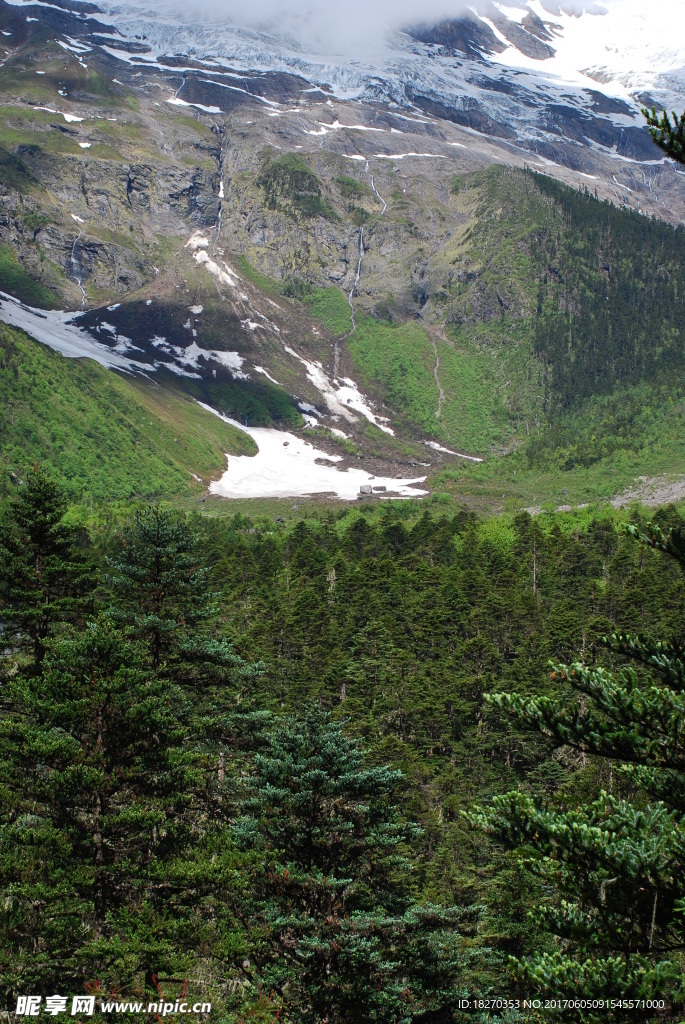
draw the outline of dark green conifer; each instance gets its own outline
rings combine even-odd
[[[0,789],[0,876],[7,899],[0,925],[0,938],[4,952],[0,982],[6,994],[82,991],[85,983],[98,977],[104,984],[132,985],[150,967],[178,971],[187,949],[180,934],[170,938],[174,915],[187,915],[187,878],[171,878],[168,866],[192,846],[193,794],[197,789],[184,744],[187,734],[184,694],[150,671],[138,646],[126,639],[110,620],[102,618],[81,633],[48,642],[41,674],[11,677],[0,693],[0,749],[4,784]]]
[[[80,530],[63,522],[68,503],[59,487],[44,471],[35,467],[29,474],[16,499],[8,504],[0,530],[0,603],[4,645],[13,653],[25,652],[32,657],[35,669],[39,670],[44,654],[46,640],[63,626],[78,619],[83,609],[85,596],[93,589],[92,569],[79,546]]]
[[[669,156],[678,162],[685,163],[685,112],[679,117],[673,111],[671,121],[667,112],[663,109],[659,117],[654,106],[651,111],[646,108],[642,109],[643,116],[646,118],[652,138],[657,145]]]
[[[162,660],[200,622],[208,617],[211,600],[208,569],[202,565],[197,553],[197,540],[184,515],[157,506],[148,506],[135,513],[132,523],[124,529],[119,552],[109,559],[107,580],[111,588],[113,613],[118,620],[129,624],[135,636],[147,643],[154,669],[158,669]]]
[[[254,945],[249,974],[253,985],[277,993],[281,1008],[279,1020],[301,1024],[363,1024],[377,1021],[448,1020],[458,997],[464,994],[469,957],[457,928],[457,910],[414,904],[409,845],[420,830],[400,819],[395,801],[402,773],[385,767],[367,765],[360,748],[327,713],[310,707],[299,716],[285,719],[267,734],[264,749],[254,757],[254,772],[246,781],[241,815],[232,830],[237,844],[252,854],[241,913]]]
[[[557,747],[609,760],[611,784],[586,806],[555,805],[518,790],[496,798],[489,808],[475,810],[470,819],[519,855],[519,864],[539,878],[555,897],[530,911],[533,921],[562,940],[556,951],[540,953],[515,965],[525,988],[551,998],[583,996],[598,999],[664,999],[671,1013],[685,1006],[685,979],[680,958],[685,945],[685,649],[681,640],[662,642],[618,635],[608,643],[613,650],[637,663],[614,672],[580,663],[555,666],[552,677],[559,689],[559,696],[493,695],[491,701],[552,740]],[[669,554],[685,568],[685,536],[680,528],[664,534],[655,525],[643,540]],[[605,1007],[599,1015],[588,1013],[584,1019],[626,1020],[622,1007],[610,1016]]]

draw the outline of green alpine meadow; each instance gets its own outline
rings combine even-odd
[[[683,1024],[685,1020],[685,140],[683,14],[675,0],[607,0],[606,6],[515,0],[421,8],[405,3],[211,5],[186,11],[166,1],[0,0],[0,1020],[216,1024]]]

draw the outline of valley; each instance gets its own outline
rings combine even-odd
[[[685,120],[656,114],[685,107],[683,8],[679,1],[471,0],[411,7],[408,3],[211,2],[187,9],[166,0],[0,0],[0,1011],[117,1024],[138,1015],[230,1024],[674,1024],[683,1021],[685,778],[683,571],[685,564]]]
[[[666,280],[682,249],[682,229],[656,228],[653,216],[679,223],[685,192],[677,166],[659,156],[644,127],[635,153],[575,141],[576,157],[554,159],[526,136],[473,127],[406,96],[337,96],[335,75],[328,84],[284,65],[263,70],[214,64],[194,51],[184,61],[159,51],[153,61],[142,44],[124,43],[127,27],[109,29],[76,3],[59,7],[2,4],[5,54],[0,90],[5,118],[0,138],[4,212],[0,221],[1,319],[70,358],[86,357],[176,395],[176,400],[201,403],[249,430],[292,431],[325,460],[319,483],[302,483],[300,497],[338,477],[347,498],[358,497],[351,478],[405,481],[423,476],[429,490],[495,510],[611,499],[641,476],[667,476],[679,466],[680,357],[674,354],[667,385],[657,365],[634,356],[607,386],[593,369],[593,384],[571,401],[572,377],[559,404],[568,355],[549,349],[554,309],[573,311],[584,332],[605,329],[589,295],[606,281],[613,316],[628,286],[656,263]],[[614,432],[623,388],[649,388],[656,421],[636,427],[619,460],[610,443],[589,442],[584,457],[563,455],[566,419],[605,417],[599,433]],[[587,217],[606,224],[606,240],[599,230],[580,278],[572,254]],[[656,312],[639,286],[629,303],[645,326],[642,348]],[[647,260],[632,264],[618,253],[640,235]],[[204,469],[188,464],[189,494],[205,480]],[[595,119],[617,124],[621,117],[609,104]],[[474,67],[498,53],[483,42]],[[440,68],[449,64],[445,41],[419,44],[441,47]],[[660,230],[673,239],[658,253]],[[657,446],[647,438],[654,428],[664,437]],[[681,294],[674,280],[674,323]],[[216,476],[207,496],[222,493]]]

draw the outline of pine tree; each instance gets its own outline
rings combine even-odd
[[[184,516],[174,511],[155,506],[148,506],[134,513],[133,523],[124,529],[119,553],[107,559],[109,570],[107,576],[113,599],[113,613],[117,619],[131,626],[135,636],[147,643],[154,669],[158,669],[165,656],[209,614],[212,596],[209,585],[209,572],[197,555],[197,539]]]
[[[402,773],[385,767],[366,765],[360,748],[327,713],[311,706],[298,718],[287,718],[267,732],[264,748],[254,757],[254,773],[246,779],[242,813],[232,830],[238,847],[250,852],[250,867],[241,914],[253,949],[246,971],[254,988],[275,993],[280,1009],[279,1020],[301,1024],[335,1024],[450,1020],[457,999],[466,993],[470,958],[457,928],[457,909],[415,905],[408,844],[417,836],[418,827],[401,821],[394,798]]]
[[[672,115],[672,123],[665,109],[661,113],[661,117],[657,113],[654,106],[650,111],[646,108],[642,109],[643,116],[646,118],[652,138],[657,145],[669,156],[678,162],[685,163],[685,112],[679,118],[674,111]]]
[[[52,992],[70,984],[78,992],[92,978],[129,985],[150,965],[175,969],[182,954],[169,943],[165,921],[182,886],[165,878],[160,866],[175,859],[190,846],[194,793],[198,790],[184,745],[187,734],[183,694],[149,671],[141,650],[118,631],[110,620],[102,618],[81,633],[47,643],[41,674],[11,677],[0,694],[0,746],[3,780],[1,789],[0,874],[8,898],[0,925],[3,956],[2,986],[6,992]]]
[[[209,785],[215,791],[217,778],[221,776],[226,755],[223,748],[236,742],[239,727],[251,731],[257,726],[261,715],[253,709],[249,693],[243,692],[249,681],[264,670],[260,663],[248,664],[234,652],[231,644],[219,635],[212,619],[216,596],[211,587],[209,570],[199,553],[198,539],[184,514],[157,506],[148,506],[136,512],[132,524],[123,531],[118,552],[107,559],[106,581],[111,593],[110,615],[145,647],[153,671],[179,687],[184,696],[192,742],[196,750],[202,752]]]
[[[16,499],[9,503],[0,530],[0,603],[4,645],[14,654],[30,654],[37,671],[43,659],[46,640],[67,623],[76,621],[82,611],[86,596],[93,587],[92,567],[79,546],[79,529],[64,523],[67,501],[57,485],[41,470],[34,466]]]
[[[682,959],[685,946],[685,648],[682,639],[664,643],[619,634],[607,642],[614,652],[637,663],[613,672],[579,663],[555,666],[551,676],[562,695],[525,697],[515,694],[495,694],[492,703],[513,713],[520,721],[550,737],[557,746],[580,752],[583,756],[609,759],[611,786],[586,806],[551,805],[518,790],[496,798],[491,807],[474,810],[469,819],[511,849],[518,851],[519,864],[537,876],[556,897],[530,913],[533,921],[562,940],[556,951],[540,953],[514,967],[525,989],[552,997],[663,999],[671,1012],[681,1012],[685,1002],[685,977]],[[655,525],[642,540],[672,557],[685,569],[685,532],[679,527],[664,535]],[[588,1012],[582,1019],[625,1021],[632,1018],[620,1007],[615,1014]]]

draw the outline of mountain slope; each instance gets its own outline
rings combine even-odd
[[[203,493],[203,482],[219,475],[225,466],[225,453],[250,454],[256,450],[250,439],[183,396],[139,380],[130,380],[106,370],[91,361],[70,360],[0,324],[0,436],[2,440],[3,488],[8,486],[7,470],[21,478],[34,461],[46,467],[73,500],[92,499],[166,498]]]
[[[91,10],[0,6],[12,43],[0,72],[0,178],[3,192],[0,232],[0,318],[68,356],[84,356],[158,385],[157,394],[195,398],[248,429],[295,431],[316,458],[347,470],[362,464],[369,477],[411,478],[452,466],[461,486],[487,476],[496,488],[514,453],[531,472],[552,473],[548,488],[556,495],[566,488],[560,473],[601,464],[613,452],[631,449],[647,458],[655,423],[636,415],[628,425],[619,411],[679,399],[684,379],[679,327],[682,322],[683,233],[634,211],[644,203],[677,219],[684,192],[679,174],[662,160],[646,178],[642,165],[616,161],[616,155],[577,142],[596,174],[549,166],[567,184],[531,172],[521,146],[460,127],[448,111],[428,117],[395,104],[343,101],[284,71],[217,71],[176,58],[151,63],[140,45],[113,55]],[[573,417],[595,426],[575,444]],[[545,35],[531,19],[520,30],[536,32]],[[455,27],[453,45],[468,46]],[[611,439],[620,420],[620,444]]]

